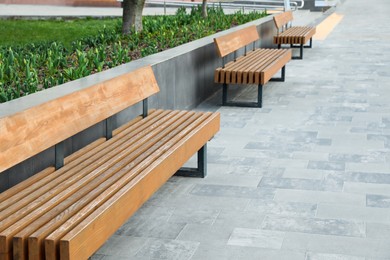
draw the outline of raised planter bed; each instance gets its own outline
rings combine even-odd
[[[147,65],[151,65],[161,90],[159,94],[150,99],[150,108],[157,107],[165,109],[192,109],[213,95],[220,90],[220,86],[214,83],[214,70],[221,65],[213,42],[214,38],[246,27],[250,25],[256,25],[261,37],[260,47],[268,47],[272,45],[272,38],[276,31],[271,15],[252,22],[182,45],[111,69],[52,88],[1,104],[0,105],[0,117],[16,113],[25,109],[93,85],[102,81],[113,78]],[[29,172],[38,172],[53,164],[54,160],[54,148],[50,148],[40,154],[0,174],[0,192],[12,186],[29,177]],[[104,135],[105,127],[104,123],[100,123],[65,141],[66,154],[70,154],[96,139]],[[116,115],[113,120],[114,126],[118,126],[142,112],[141,103]]]

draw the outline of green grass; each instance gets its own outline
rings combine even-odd
[[[66,20],[0,20],[0,46],[14,46],[23,45],[29,43],[37,43],[49,41],[55,41],[63,43],[66,47],[70,47],[72,42],[86,36],[96,35],[105,25],[109,29],[113,29],[117,27],[120,22],[119,18],[115,19],[88,19]]]

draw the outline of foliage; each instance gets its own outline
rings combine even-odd
[[[122,37],[120,23],[113,29],[103,28],[97,35],[85,37],[73,42],[70,48],[59,42],[33,43],[22,46],[7,46],[0,47],[0,103],[4,102],[92,74],[117,66],[124,63],[171,48],[237,25],[265,16],[265,13],[256,12],[244,15],[240,12],[230,15],[224,15],[222,8],[210,8],[206,19],[202,18],[201,7],[193,8],[188,15],[183,7],[173,16],[160,16],[144,17],[143,22],[143,32],[134,32],[129,35]]]

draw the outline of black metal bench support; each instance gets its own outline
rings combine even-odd
[[[222,101],[222,105],[225,106],[247,107],[256,107],[261,108],[262,106],[263,87],[260,83],[258,86],[258,93],[257,102],[246,102],[230,101],[226,100],[228,99],[227,95],[228,89],[228,84],[224,83],[223,86]]]
[[[175,173],[175,176],[190,177],[195,177],[202,178],[206,177],[207,173],[207,143],[198,151],[197,156],[197,168],[183,167]]]
[[[312,38],[310,38],[310,40],[309,45],[302,45],[304,44],[299,45],[295,45],[291,44],[290,47],[293,48],[300,48],[300,56],[293,56],[292,59],[303,59],[303,49],[306,48],[312,48]]]
[[[272,78],[268,81],[279,82],[284,82],[285,80],[285,71],[286,69],[284,65],[281,70],[281,77],[279,78]]]
[[[64,149],[64,142],[61,142],[55,145],[55,168],[56,170],[64,166],[64,160],[65,156]]]

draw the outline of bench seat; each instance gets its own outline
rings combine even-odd
[[[249,52],[246,56],[239,57],[235,62],[233,61],[226,64],[224,68],[217,68],[215,71],[215,83],[238,84],[259,84],[263,85],[267,83],[278,70],[282,69],[289,60],[290,60],[291,54],[289,50],[275,49],[255,49],[257,50]]]
[[[85,259],[106,241],[106,234],[112,234],[169,178],[219,130],[219,119],[218,114],[198,112],[157,110],[145,118],[134,121],[122,128],[108,141],[100,139],[84,149],[68,160],[65,166],[56,171],[50,168],[34,176],[34,181],[30,180],[1,195],[0,209],[2,213],[0,219],[2,225],[0,235],[2,249],[12,253],[18,260],[28,255],[28,259],[49,259]],[[86,236],[95,238],[91,240],[84,240]]]
[[[292,47],[300,47],[300,55],[291,57],[294,59],[303,59],[303,48],[312,48],[312,39],[316,31],[316,27],[304,26],[292,26],[291,23],[293,19],[292,11],[289,11],[276,15],[273,18],[275,24],[277,28],[277,33],[274,37],[273,43],[278,45],[280,49],[282,44],[288,44]],[[310,45],[304,45],[309,41],[310,41]]]
[[[307,43],[313,37],[315,33],[315,28],[311,27],[294,26],[287,30],[274,37],[274,44],[296,44],[303,45]]]
[[[146,117],[140,116],[113,131],[110,140],[103,137],[65,158],[61,168],[50,167],[0,194],[0,259],[87,259],[132,215],[175,173],[183,174],[179,170],[198,151],[198,169],[199,167],[199,154],[205,154],[206,144],[219,130],[220,120],[219,113],[163,110],[150,110]],[[144,81],[155,80],[149,68],[144,75]]]
[[[222,67],[216,68],[214,75],[214,82],[223,84],[222,97],[222,105],[229,106],[262,107],[262,100],[263,86],[270,81],[285,81],[285,66],[291,59],[291,50],[256,48],[256,43],[260,38],[256,26],[250,26],[245,28],[214,39],[218,54],[222,59]],[[227,93],[229,84],[258,84],[257,102],[250,102],[228,101]],[[236,58],[237,51],[242,48],[245,48],[244,55]],[[225,60],[229,54],[234,54],[234,59],[225,64]],[[280,69],[282,77],[278,78],[272,78]],[[247,52],[247,46],[253,43],[253,49]]]

